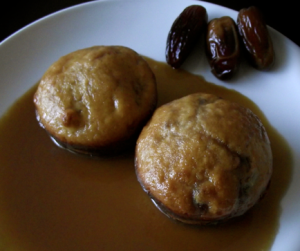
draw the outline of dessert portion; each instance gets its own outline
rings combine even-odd
[[[272,154],[269,139],[265,129],[258,117],[250,110],[238,104],[210,94],[196,93],[171,102],[158,108],[142,131],[137,141],[135,161],[136,173],[139,181],[144,190],[160,210],[171,218],[185,223],[205,225],[218,223],[242,215],[257,203],[262,197],[266,191],[272,174]]]
[[[118,153],[135,144],[136,139],[142,128],[151,116],[156,106],[157,100],[156,80],[154,75],[147,63],[141,56],[131,49],[121,46],[95,46],[75,51],[62,57],[50,66],[41,79],[34,97],[34,101],[38,120],[40,124],[49,134],[55,143],[72,151],[92,155]]]

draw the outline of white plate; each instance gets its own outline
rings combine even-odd
[[[64,10],[40,20],[24,28],[7,39],[0,44],[0,74],[1,78],[0,87],[0,114],[3,114],[12,103],[35,83],[36,83],[48,67],[61,56],[75,50],[94,45],[122,45],[130,47],[141,54],[160,61],[165,61],[164,55],[166,36],[174,20],[185,7],[192,4],[201,4],[208,10],[209,19],[226,15],[230,16],[236,21],[237,12],[226,8],[203,2],[184,0],[169,0],[147,1],[100,1],[87,3]],[[209,67],[204,57],[197,60],[192,56],[185,65],[186,69],[203,76],[209,81],[234,89],[247,96],[259,106],[269,121],[288,142],[292,149],[294,160],[292,181],[282,201],[282,212],[280,218],[280,228],[272,247],[272,251],[293,251],[300,250],[300,200],[299,196],[300,188],[300,60],[300,48],[270,27],[271,36],[273,40],[277,58],[274,69],[270,72],[259,72],[243,64],[237,76],[229,83],[218,81],[210,72]]]

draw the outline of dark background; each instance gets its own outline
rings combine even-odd
[[[21,28],[40,18],[57,11],[68,7],[90,1],[88,0],[49,0],[39,1],[27,0],[22,2],[16,1],[2,1],[0,6],[0,42],[4,39]],[[236,10],[254,5],[258,7],[262,11],[268,25],[272,27],[290,39],[297,44],[300,45],[300,33],[298,8],[295,1],[287,0],[275,3],[275,1],[265,0],[210,0],[209,2],[224,6]]]

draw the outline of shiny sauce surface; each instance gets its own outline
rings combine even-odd
[[[73,154],[56,146],[36,121],[33,100],[36,85],[15,102],[0,121],[0,250],[22,251],[111,250],[206,250],[214,251],[225,250],[233,251],[238,250],[269,250],[278,231],[281,207],[280,202],[288,186],[291,174],[292,163],[290,150],[286,142],[268,122],[257,106],[247,98],[235,91],[208,83],[202,78],[180,70],[176,71],[162,63],[147,59],[156,76],[158,85],[159,105],[195,92],[208,92],[235,101],[249,108],[259,116],[266,128],[271,141],[274,160],[274,171],[270,188],[264,199],[245,215],[231,222],[222,225],[206,227],[199,227],[186,225],[172,221],[159,211],[143,191],[136,178],[134,166],[134,149],[127,155],[111,158],[90,158]]]

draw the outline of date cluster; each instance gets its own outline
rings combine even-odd
[[[208,15],[206,10],[203,6],[197,5],[191,5],[184,9],[176,19],[172,25],[167,38],[166,53],[166,60],[169,65],[176,69],[180,67],[202,37],[205,37],[205,53],[213,74],[219,79],[224,80],[230,79],[235,73],[238,70],[242,54],[245,54],[248,62],[255,68],[262,71],[269,70],[273,64],[275,58],[272,40],[269,34],[267,26],[261,13],[257,7],[253,6],[240,10],[238,14],[236,23],[230,16],[225,16],[213,19],[208,22]]]

